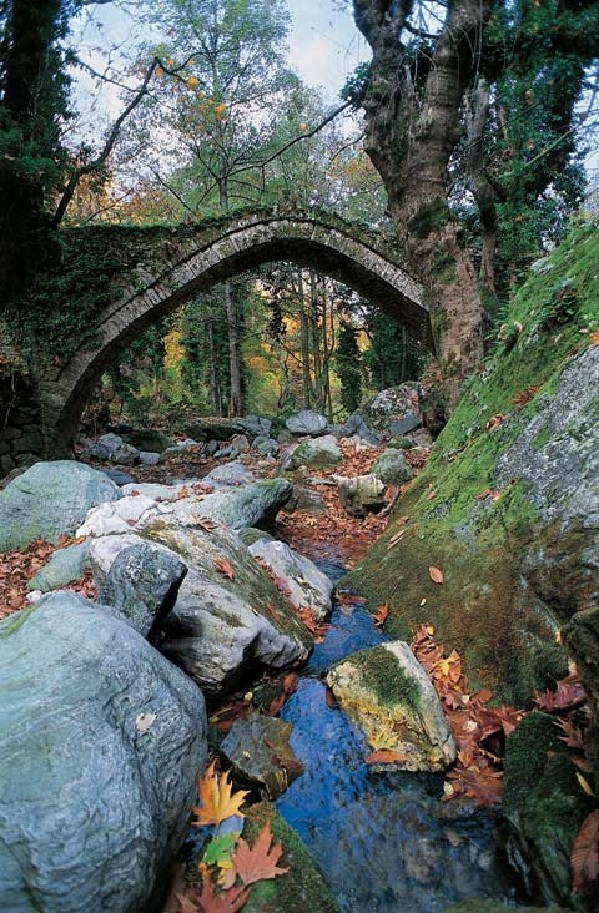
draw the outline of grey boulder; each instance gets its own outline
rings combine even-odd
[[[43,593],[57,589],[81,578],[89,566],[89,555],[90,541],[86,540],[80,543],[55,551],[47,563],[27,584],[27,591],[33,591],[37,590]]]
[[[145,513],[143,517],[137,525],[137,529],[142,530],[160,518],[183,526],[202,526],[203,520],[212,520],[229,526],[235,529],[271,524],[280,510],[291,496],[292,486],[289,481],[283,479],[263,480],[244,486],[232,487],[201,497],[188,497],[169,504],[160,504]]]
[[[371,468],[370,473],[383,482],[387,484],[391,484],[400,485],[413,478],[413,470],[406,458],[402,450],[394,449],[387,449],[379,456]]]
[[[379,512],[384,505],[385,484],[372,473],[360,476],[354,477],[337,477],[339,499],[348,513],[356,518],[363,518],[370,512]]]
[[[328,422],[324,415],[310,410],[304,410],[292,416],[286,421],[286,428],[294,435],[321,435],[327,430]]]
[[[272,573],[284,581],[288,590],[287,596],[297,608],[308,607],[315,618],[319,620],[323,619],[330,613],[333,585],[329,578],[318,569],[314,563],[307,558],[295,552],[286,544],[277,540],[261,539],[249,546],[250,553],[268,567]]]
[[[71,535],[84,520],[89,510],[96,505],[121,499],[122,494],[118,486],[99,471],[74,461],[62,460],[35,464],[8,484],[0,494],[0,551],[7,551],[25,546],[35,539],[44,539],[55,544],[62,534]]]
[[[190,812],[196,797],[196,778],[206,762],[206,720],[204,700],[198,688],[123,621],[111,616],[101,607],[72,593],[60,592],[43,598],[35,609],[17,613],[0,624],[0,909],[14,913],[141,913],[187,832]]]
[[[283,598],[270,578],[257,564],[235,533],[225,527],[210,529],[180,527],[176,521],[161,518],[145,529],[145,535],[179,554],[188,567],[188,572],[179,590],[175,607],[164,621],[165,636],[159,647],[172,661],[179,665],[203,688],[217,694],[246,673],[249,662],[277,669],[305,660],[312,645],[312,640],[306,628],[295,615],[289,602]]]
[[[284,462],[283,468],[294,470],[303,465],[324,468],[338,464],[343,461],[343,455],[336,438],[332,435],[326,435],[319,438],[304,441],[292,451]]]
[[[175,604],[178,590],[187,572],[187,566],[176,554],[165,548],[157,548],[146,541],[138,544],[129,545],[117,554],[102,585],[98,589],[98,600],[118,609],[141,636],[148,637],[152,631],[157,631],[164,620]]]

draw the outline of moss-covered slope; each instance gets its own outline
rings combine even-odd
[[[545,685],[566,672],[564,650],[556,642],[556,629],[572,612],[592,604],[591,573],[580,556],[592,546],[593,529],[583,516],[584,506],[569,510],[578,492],[587,495],[594,485],[586,447],[596,432],[599,403],[595,347],[591,353],[592,332],[599,324],[599,232],[590,224],[577,226],[561,247],[537,265],[515,299],[484,374],[468,381],[457,409],[439,439],[428,465],[398,503],[388,530],[351,577],[375,605],[387,600],[391,611],[385,630],[394,637],[405,638],[423,620],[436,624],[438,637],[463,653],[471,680],[489,685],[517,704],[524,703],[533,688]],[[544,541],[555,552],[553,592],[547,583],[536,585],[533,568],[528,575],[523,565],[535,547],[542,558]],[[557,476],[562,452],[555,453],[557,436],[569,470],[566,478]],[[436,585],[429,575],[429,565],[443,569],[444,583]],[[564,556],[564,540],[572,536],[570,566]],[[403,539],[390,545],[402,522],[406,522]],[[578,588],[569,608],[563,593]]]

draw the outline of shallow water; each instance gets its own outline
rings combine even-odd
[[[318,678],[333,663],[357,650],[384,640],[372,623],[371,617],[361,606],[337,606],[330,621],[334,626],[314,652],[296,691],[283,707],[280,716],[294,725],[291,744],[305,770],[276,803],[280,812],[300,834],[329,881],[344,913],[442,913],[450,903],[474,898],[516,903],[516,878],[503,857],[499,823],[494,812],[440,802],[443,776],[399,773],[383,775],[373,773],[364,762],[369,750],[363,737],[340,710],[327,704],[326,687]]]

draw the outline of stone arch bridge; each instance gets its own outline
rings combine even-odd
[[[199,293],[265,262],[290,261],[336,278],[385,310],[391,317],[402,321],[427,348],[432,348],[431,322],[424,287],[404,268],[400,248],[379,233],[368,231],[328,214],[275,208],[189,224],[147,227],[93,226],[65,230],[65,238],[80,251],[86,251],[93,266],[88,285],[104,267],[95,307],[89,305],[90,288],[79,278],[79,296],[85,292],[85,306],[81,304],[81,326],[65,356],[51,358],[52,339],[31,364],[27,404],[20,417],[18,402],[0,434],[0,454],[5,472],[12,464],[25,464],[35,458],[54,458],[69,453],[85,405],[102,374],[141,331]],[[77,300],[70,299],[68,305],[77,312]]]

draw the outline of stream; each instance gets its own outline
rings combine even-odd
[[[488,899],[517,905],[516,875],[508,866],[503,850],[500,822],[497,813],[461,802],[441,802],[443,775],[399,773],[380,774],[370,771],[364,761],[369,751],[364,737],[356,730],[343,712],[327,703],[327,689],[322,679],[330,666],[351,653],[387,639],[373,624],[371,615],[359,604],[336,604],[330,620],[332,627],[315,649],[298,682],[298,688],[281,709],[280,717],[294,725],[290,744],[305,768],[303,773],[276,802],[279,812],[298,832],[327,877],[343,913],[442,913],[450,903],[474,899]],[[337,581],[345,570],[329,562],[321,562],[318,567]]]

